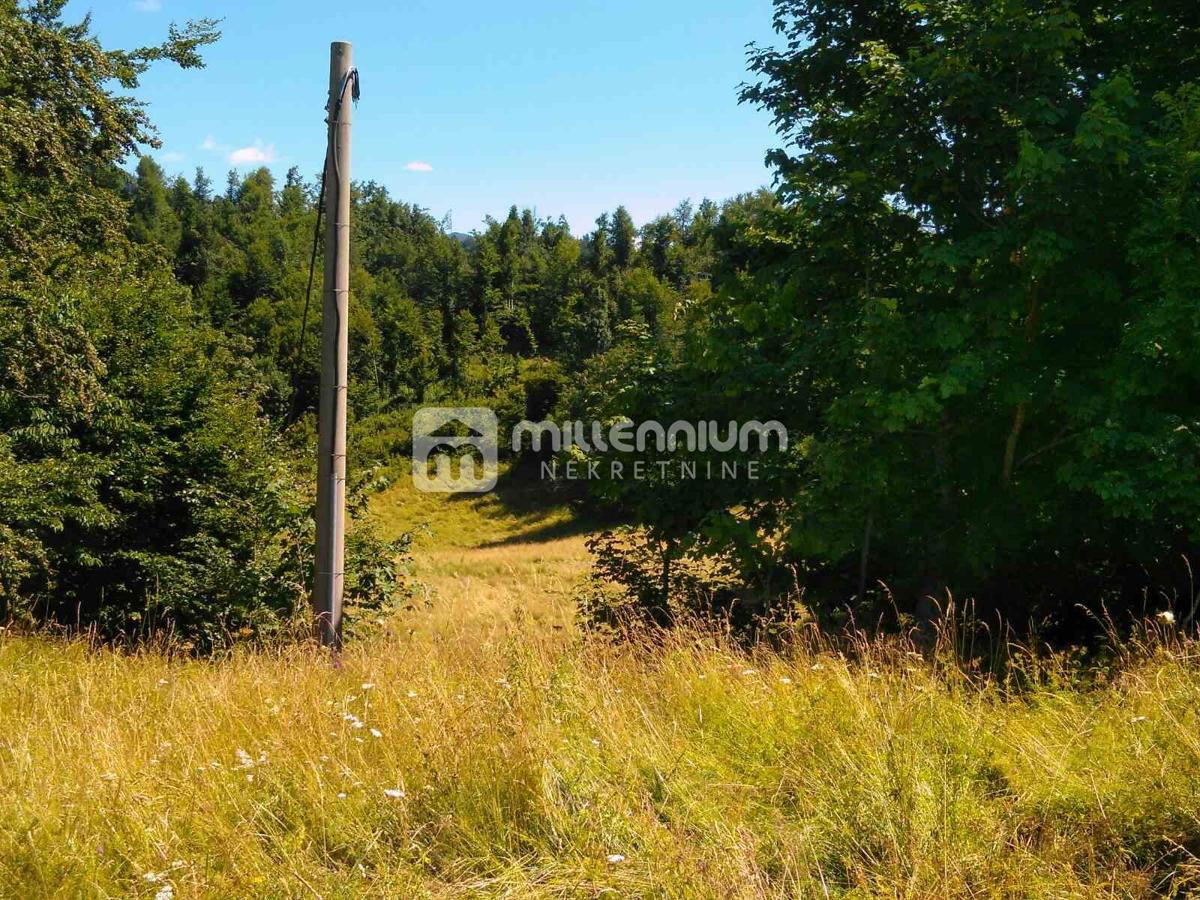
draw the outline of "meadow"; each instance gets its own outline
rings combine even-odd
[[[1200,481],[1200,25],[1194,3],[771,0],[747,22],[745,4],[560,4],[546,10],[425,3],[438,17],[414,31],[409,5],[289,10],[286,30],[263,26],[257,4],[228,4],[110,3],[94,17],[64,0],[0,0],[0,612],[0,899],[321,897],[1032,898],[1200,896],[1200,644],[1195,617]],[[500,422],[574,421],[567,459],[600,477],[553,490],[507,477],[488,495],[418,495],[403,476],[417,407],[488,406]],[[352,410],[346,588],[353,638],[338,658],[313,645],[306,596],[313,574],[314,453],[339,467],[336,416]],[[672,422],[782,423],[789,435],[737,450],[716,440],[632,450],[585,427]],[[949,592],[1055,637],[1056,650],[996,627],[980,656],[950,602],[940,623],[922,596]],[[624,587],[636,613],[671,630],[589,628]],[[836,632],[833,624],[874,609],[920,633]],[[763,644],[734,639],[719,623],[751,624],[756,610],[772,613]],[[359,33],[365,99],[345,43],[324,44],[350,26]],[[634,538],[593,543],[601,516],[621,516]],[[455,65],[431,68],[397,47],[411,38]],[[439,447],[469,434],[440,415]],[[760,141],[727,114],[759,114]],[[139,15],[193,5],[192,21]],[[505,452],[519,470],[552,452]]]
[[[378,635],[350,647],[336,669],[313,647],[243,650],[212,660],[189,659],[153,651],[124,653],[30,635],[0,635],[0,895],[16,897],[801,897],[1143,897],[1185,893],[1200,886],[1200,796],[1195,775],[1200,746],[1200,683],[1193,666],[1197,648],[1163,622],[1148,628],[1137,651],[1098,669],[1068,657],[1024,657],[1005,681],[970,672],[947,645],[928,653],[894,640],[840,645],[808,635],[786,652],[740,648],[719,632],[698,627],[623,644],[584,634],[572,620],[571,592],[588,567],[583,533],[571,533],[568,509],[506,513],[493,498],[418,497],[402,484],[383,496],[375,511],[386,528],[401,528],[417,513],[430,523],[417,545],[416,568],[428,597]]]

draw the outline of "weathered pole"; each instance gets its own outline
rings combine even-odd
[[[317,540],[314,594],[317,636],[321,644],[337,650],[341,647],[344,564],[346,428],[349,278],[351,125],[352,107],[349,96],[352,65],[352,48],[348,42],[332,42],[330,56],[328,121],[329,127],[325,177],[325,235],[321,366],[318,430]]]

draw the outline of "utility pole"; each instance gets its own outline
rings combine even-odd
[[[352,48],[349,42],[332,42],[330,56],[328,120],[328,145],[325,167],[325,232],[321,369],[318,428],[317,539],[314,594],[317,636],[321,644],[340,651],[342,636],[342,609],[344,578],[345,492],[350,214],[350,188],[352,93],[357,94],[357,74],[352,67]]]

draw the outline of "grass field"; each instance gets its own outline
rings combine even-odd
[[[241,652],[220,661],[172,660],[156,653],[122,654],[37,638],[0,634],[0,894],[7,897],[825,897],[1146,897],[1200,890],[1200,682],[1193,664],[1197,649],[1161,627],[1144,650],[1105,677],[1084,677],[1064,662],[1044,661],[1020,694],[931,661],[900,645],[867,646],[855,661],[814,645],[784,655],[738,650],[716,635],[687,630],[653,645],[617,646],[581,635],[571,621],[569,593],[588,566],[583,537],[565,509],[492,495],[469,500],[419,495],[399,484],[375,508],[386,529],[430,523],[416,550],[417,575],[428,585],[431,605],[405,615],[384,635],[350,649],[337,671],[311,649]]]
[[[575,521],[568,506],[544,501],[538,481],[505,480],[500,491],[484,494],[428,494],[415,491],[409,479],[401,479],[379,498],[373,510],[388,538],[408,530],[415,533],[414,552],[420,598],[429,602],[402,623],[402,627],[438,640],[491,641],[519,626],[529,626],[536,634],[567,630],[572,620],[571,592],[589,568],[585,529]]]

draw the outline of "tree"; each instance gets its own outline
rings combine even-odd
[[[668,326],[677,300],[674,292],[655,277],[652,271],[643,266],[629,271],[620,281],[618,305],[624,318],[636,318],[645,323],[653,335],[661,337]]]
[[[1177,290],[1197,260],[1195,207],[1179,191],[1195,189],[1197,170],[1180,155],[1195,147],[1199,22],[1184,7],[1130,2],[879,3],[868,7],[838,0],[776,0],[776,22],[787,48],[755,48],[750,65],[759,78],[742,96],[772,112],[784,145],[770,153],[789,212],[770,226],[792,249],[788,259],[729,300],[710,350],[736,346],[780,367],[771,383],[789,383],[788,424],[808,437],[792,461],[800,489],[786,519],[790,546],[845,573],[860,569],[921,594],[951,588],[976,594],[1018,617],[1066,608],[1083,594],[1134,603],[1148,576],[1161,584],[1179,556],[1193,551],[1200,511],[1196,310]],[[1172,259],[1170,277],[1149,264],[1150,258]]]
[[[51,277],[67,265],[103,265],[103,251],[124,233],[126,219],[123,201],[112,189],[116,164],[139,145],[159,146],[143,105],[134,98],[110,92],[110,82],[127,91],[136,87],[139,76],[154,62],[168,59],[187,69],[202,65],[198,50],[218,37],[213,20],[192,21],[182,30],[172,26],[166,43],[131,51],[104,51],[88,33],[88,23],[66,27],[59,18],[66,0],[39,0],[20,7],[14,0],[3,0],[0,6],[0,128],[7,137],[0,145],[0,207],[9,213],[0,218],[0,252],[6,257],[9,278]]]
[[[676,237],[676,222],[671,216],[661,216],[644,226],[642,242],[655,276],[662,281],[671,280],[671,249]]]
[[[132,194],[129,215],[129,232],[131,239],[138,243],[159,245],[173,257],[180,240],[180,223],[171,204],[162,169],[149,157],[143,157],[138,160],[137,175]]]
[[[82,25],[62,24],[61,1],[0,5],[0,121],[15,137],[0,148],[0,318],[0,613],[98,630],[102,636],[134,638],[165,629],[197,649],[210,647],[236,632],[261,633],[277,628],[306,598],[310,482],[299,475],[283,439],[260,412],[260,380],[234,340],[211,326],[165,263],[174,252],[176,208],[195,238],[202,205],[181,180],[167,193],[160,169],[143,158],[129,211],[118,166],[141,143],[154,143],[142,104],[112,91],[136,89],[138,76],[156,59],[199,66],[198,48],[216,38],[211,22],[171,30],[166,44],[130,53],[103,50]],[[393,547],[364,541],[367,550],[349,602],[377,607],[381,602],[378,564],[392,565]],[[20,210],[29,220],[14,228],[8,210]],[[176,258],[177,266],[193,258],[191,245]]]
[[[780,418],[791,432],[788,450],[764,453],[758,480],[602,485],[598,488],[642,525],[661,551],[734,564],[742,586],[714,606],[741,614],[757,600],[776,604],[798,577],[807,603],[833,617],[848,602],[873,621],[893,611],[933,615],[924,597],[969,596],[1020,626],[1036,621],[1048,636],[1073,637],[1084,621],[1075,604],[1104,602],[1110,612],[1141,608],[1147,589],[1186,590],[1200,535],[1200,284],[1200,58],[1200,22],[1185,6],[1114,0],[1101,2],[859,3],[846,0],[775,0],[780,48],[754,47],[743,99],[772,113],[781,142],[768,156],[778,175],[778,197],[751,195],[727,205],[714,223],[710,210],[655,220],[643,230],[643,251],[659,279],[680,285],[686,255],[711,240],[715,293],[679,310],[686,318],[675,355],[659,353],[651,372],[614,350],[584,374],[608,372],[628,414],[718,421]],[[609,572],[629,575],[631,588],[654,583],[608,550]],[[618,413],[598,391],[591,409]],[[701,226],[705,236],[690,247],[688,232]]]
[[[630,266],[637,249],[636,243],[637,231],[629,212],[624,206],[618,206],[612,218],[612,233],[614,260],[617,267],[623,269]]]
[[[431,330],[418,305],[412,299],[394,293],[384,301],[379,324],[382,337],[382,348],[386,387],[390,393],[423,404],[428,386],[435,378],[436,358]]]
[[[596,229],[592,234],[588,242],[590,253],[591,270],[594,275],[601,277],[606,274],[612,263],[613,254],[610,237],[611,223],[608,213],[604,213],[596,219]]]

